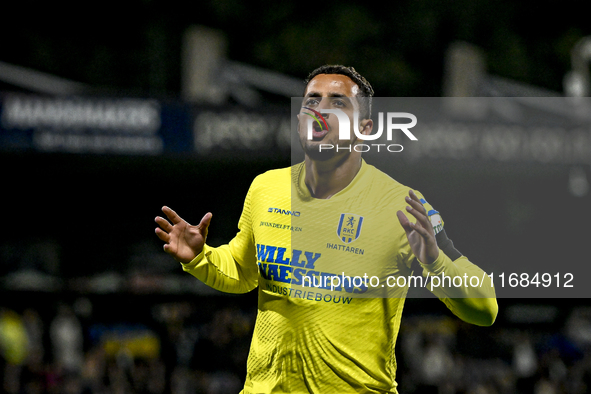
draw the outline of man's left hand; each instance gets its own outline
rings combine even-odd
[[[430,220],[424,207],[417,195],[410,189],[409,194],[405,199],[409,206],[406,207],[407,211],[417,219],[416,223],[411,222],[401,210],[397,212],[398,219],[404,229],[412,251],[421,263],[426,264],[431,264],[439,257],[439,249],[435,237],[435,233]]]

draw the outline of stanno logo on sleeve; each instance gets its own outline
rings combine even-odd
[[[363,217],[359,215],[347,213],[342,213],[340,216],[338,225],[337,230],[337,235],[341,241],[347,243],[351,243],[356,240],[359,236],[361,231],[363,221]]]

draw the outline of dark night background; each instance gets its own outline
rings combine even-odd
[[[236,1],[195,2],[192,6],[180,2],[146,1],[106,1],[78,9],[65,5],[27,1],[6,5],[3,14],[21,25],[3,24],[2,61],[32,68],[95,86],[138,95],[177,96],[180,89],[179,60],[182,34],[189,25],[198,24],[224,31],[228,38],[228,58],[301,78],[321,64],[334,63],[353,65],[376,87],[376,96],[440,96],[441,91],[444,54],[451,42],[458,40],[474,43],[485,51],[487,68],[491,73],[557,91],[562,91],[562,78],[570,68],[570,51],[577,40],[589,34],[590,27],[580,1],[461,1],[443,2],[432,0],[389,2],[378,6],[349,1],[308,3],[259,1],[240,2]]]
[[[373,84],[377,96],[442,97],[446,51],[456,40],[471,43],[484,51],[486,73],[563,94],[563,78],[571,69],[571,51],[576,42],[591,33],[588,14],[580,1],[401,1],[373,5],[351,1],[310,3],[226,0],[189,3],[176,1],[144,0],[118,2],[109,0],[76,5],[30,1],[2,5],[3,21],[0,25],[0,62],[25,67],[89,85],[96,96],[153,98],[172,102],[181,100],[181,51],[183,34],[190,25],[201,25],[222,31],[227,36],[227,59],[302,79],[313,69],[328,62],[352,65]],[[171,292],[152,282],[168,275],[185,279],[177,263],[163,253],[152,222],[163,204],[171,207],[190,222],[197,223],[206,211],[214,212],[208,243],[226,243],[235,233],[244,198],[254,176],[269,169],[290,165],[290,157],[262,154],[260,158],[200,156],[196,154],[141,156],[22,152],[3,150],[0,156],[2,183],[2,237],[0,241],[0,305],[21,313],[34,306],[48,329],[61,301],[75,306],[78,299],[91,300],[92,314],[77,312],[84,327],[84,351],[89,352],[98,345],[89,328],[102,324],[145,324],[160,335],[168,392],[217,392],[206,382],[214,367],[196,359],[211,356],[212,365],[223,365],[223,354],[245,352],[256,308],[256,292],[240,297],[191,291],[192,280]],[[443,214],[448,234],[464,254],[494,271],[495,261],[524,262],[532,266],[538,258],[556,262],[557,271],[566,263],[586,264],[591,207],[589,194],[574,196],[568,190],[569,165],[454,163],[436,160],[411,166],[401,161],[396,179],[423,192]],[[552,382],[558,392],[581,392],[564,382],[578,379],[589,385],[589,341],[570,347],[567,323],[572,316],[589,316],[575,309],[587,305],[587,299],[499,299],[500,313],[494,328],[482,329],[449,322],[450,315],[439,301],[408,299],[398,352],[401,380],[412,393],[439,387],[440,392],[475,392],[458,383],[456,391],[441,391],[451,387],[437,380],[423,386],[407,376],[417,373],[403,352],[404,334],[415,329],[426,334],[422,342],[425,349],[442,337],[458,363],[481,365],[496,377],[515,364],[516,344],[528,334],[539,361],[536,372],[513,371],[514,392],[533,392],[537,382]],[[180,373],[193,389],[173,391],[174,346],[179,337],[175,324],[196,328],[204,340],[189,365],[194,375]],[[211,322],[221,318],[216,310],[236,312],[243,328],[227,330],[240,333],[237,348],[213,344]],[[53,281],[37,290],[14,288],[6,278],[25,269],[35,269]],[[133,284],[113,292],[99,290],[92,278],[112,272]],[[244,360],[239,359],[221,380],[244,379]],[[482,378],[486,392],[510,392],[492,378]],[[157,310],[184,310],[180,319],[158,317]],[[45,364],[51,366],[50,337],[44,333]],[[0,79],[0,92],[24,90]],[[569,372],[553,381],[558,360]],[[268,94],[269,103],[280,106],[282,98]],[[0,392],[13,392],[14,386],[5,384]],[[145,283],[132,282],[139,271]],[[577,286],[586,286],[584,278],[575,278]],[[559,360],[547,349],[559,349]],[[125,392],[158,392],[130,388]]]

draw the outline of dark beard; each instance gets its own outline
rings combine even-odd
[[[310,145],[306,144],[307,141],[300,141],[301,146],[305,153],[311,160],[316,161],[323,162],[328,161],[334,158],[336,154],[336,147],[332,149],[324,149],[320,152],[320,144],[316,144]]]
[[[307,156],[313,161],[324,162],[335,159],[334,158],[338,155],[337,148],[338,144],[342,148],[338,151],[342,154],[348,151],[349,147],[348,141],[341,141],[337,139],[335,140],[310,141],[306,138],[305,133],[301,133],[299,138],[300,145]],[[325,144],[334,146],[331,149],[325,148],[320,151],[321,144]],[[299,131],[300,124],[298,124],[298,129]]]

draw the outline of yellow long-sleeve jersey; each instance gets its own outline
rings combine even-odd
[[[314,199],[304,183],[305,168],[303,163],[289,168],[273,170],[258,176],[249,189],[239,223],[239,233],[228,244],[215,248],[208,246],[191,262],[183,265],[183,269],[213,288],[226,292],[243,293],[258,288],[258,313],[248,360],[244,394],[269,393],[396,393],[396,362],[394,350],[406,294],[411,281],[398,279],[409,278],[413,273],[411,266],[415,257],[410,249],[406,235],[396,216],[398,210],[405,212],[407,188],[363,161],[360,171],[347,187],[329,199]],[[496,315],[497,305],[492,284],[482,270],[456,251],[445,236],[446,246],[441,248],[439,258],[431,265],[417,265],[422,272],[414,273],[427,281],[436,276],[477,276],[487,283],[478,287],[438,286],[432,290],[460,318],[476,324],[492,324]],[[435,231],[444,234],[443,223],[438,213],[417,192],[429,213]]]

